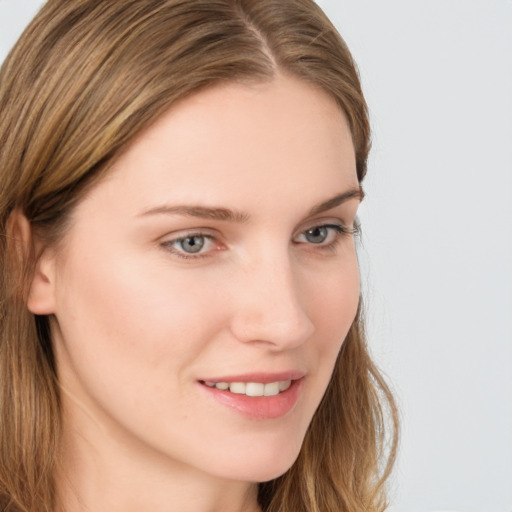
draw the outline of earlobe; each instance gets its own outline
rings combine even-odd
[[[14,243],[19,261],[23,267],[27,267],[26,263],[35,258],[35,261],[27,293],[26,303],[28,310],[34,314],[41,315],[49,315],[55,312],[55,300],[54,288],[55,280],[53,251],[45,247],[35,237],[30,223],[24,214],[18,210],[14,210],[9,217],[7,224],[7,231],[8,235]]]

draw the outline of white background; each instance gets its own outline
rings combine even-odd
[[[358,62],[373,124],[374,142],[366,187],[367,198],[361,212],[364,246],[361,254],[370,321],[370,342],[375,356],[391,382],[399,400],[403,423],[401,452],[393,484],[393,510],[408,512],[455,510],[467,512],[512,512],[512,0],[325,0],[319,2],[343,35]],[[0,0],[0,62],[36,9],[41,0]]]

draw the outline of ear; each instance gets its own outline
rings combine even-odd
[[[32,257],[36,259],[33,269],[27,300],[27,309],[34,314],[41,315],[47,315],[55,313],[55,265],[54,252],[49,248],[45,248],[41,242],[36,239],[33,232],[31,224],[24,214],[19,210],[14,210],[9,217],[7,224],[7,232],[9,236],[14,242],[20,262],[28,262]]]

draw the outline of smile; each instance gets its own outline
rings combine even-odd
[[[204,381],[203,384],[211,388],[215,388],[222,391],[228,391],[232,393],[254,397],[271,396],[275,396],[285,391],[290,388],[292,381],[290,380],[285,380],[283,381],[277,381],[268,383],[252,382],[214,382]]]
[[[216,379],[205,379],[198,382],[207,395],[215,400],[230,411],[238,413],[252,420],[264,420],[275,419],[285,416],[294,409],[302,392],[305,374],[298,371],[284,372],[280,375],[251,375],[224,377]]]

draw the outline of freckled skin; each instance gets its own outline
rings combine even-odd
[[[280,475],[295,461],[307,428],[327,386],[337,354],[355,316],[359,294],[359,276],[353,238],[330,230],[326,245],[310,243],[303,233],[317,225],[352,224],[359,202],[354,198],[328,211],[308,218],[311,207],[358,185],[352,141],[345,118],[333,100],[322,91],[282,74],[270,82],[250,85],[230,84],[206,90],[179,103],[134,142],[107,177],[76,207],[71,228],[58,252],[46,251],[40,267],[47,277],[44,285],[35,280],[29,306],[35,313],[53,314],[52,327],[58,370],[63,389],[64,428],[63,471],[83,503],[93,510],[171,510],[216,510],[257,510],[254,484]],[[287,415],[271,420],[251,420],[211,399],[198,381],[207,377],[298,370],[306,373],[298,403]],[[188,204],[221,207],[245,212],[250,220],[242,223],[164,214],[140,215],[152,207]],[[205,234],[199,258],[185,259],[177,238]],[[71,510],[82,510],[62,485]]]

